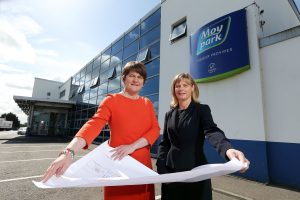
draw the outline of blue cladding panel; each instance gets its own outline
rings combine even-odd
[[[300,158],[298,154],[300,151],[300,144],[294,143],[269,142],[268,143],[268,153],[270,177],[272,183],[282,185],[289,186],[298,189],[300,189]]]

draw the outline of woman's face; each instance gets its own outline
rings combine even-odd
[[[182,101],[188,100],[192,98],[192,93],[194,90],[194,85],[193,87],[188,79],[183,79],[181,80],[175,84],[175,95],[179,102]]]
[[[133,94],[137,94],[142,88],[144,83],[144,79],[139,73],[132,71],[127,75],[126,75],[123,82],[124,82],[124,87],[126,92]]]

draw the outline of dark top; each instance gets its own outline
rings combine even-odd
[[[157,164],[157,171],[161,174],[170,172],[167,168],[177,171],[185,171],[201,165],[207,164],[207,160],[204,154],[203,147],[204,139],[207,138],[209,142],[218,152],[224,159],[227,159],[226,155],[226,151],[232,147],[228,140],[225,136],[223,131],[217,127],[213,120],[209,106],[192,101],[186,110],[179,110],[178,106],[167,112],[165,116],[164,127],[162,140],[159,146]]]

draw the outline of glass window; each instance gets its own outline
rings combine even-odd
[[[157,57],[158,56],[160,56],[160,42],[158,42],[153,45],[149,47],[150,51],[151,59],[153,59]]]
[[[155,28],[143,36],[141,37],[140,42],[140,49],[142,49],[148,45],[152,43],[160,38],[160,26],[159,26]]]
[[[87,65],[86,69],[86,73],[88,73],[92,71],[93,67],[93,62],[91,62]]]
[[[150,56],[149,49],[147,48],[139,52],[139,54],[137,56],[136,60],[140,62],[144,62],[144,63],[148,61],[150,58]]]
[[[117,78],[110,80],[109,79],[108,86],[108,93],[109,93],[114,90],[120,89],[120,76],[117,77]]]
[[[64,97],[65,95],[66,90],[64,90],[60,92],[60,98]]]
[[[101,72],[107,70],[109,67],[110,63],[110,59],[107,60],[103,63],[101,65],[101,70],[100,68]]]
[[[112,46],[111,55],[115,54],[116,53],[121,50],[121,49],[123,46],[123,44],[124,38],[122,38],[114,44]]]
[[[158,93],[159,91],[159,76],[155,76],[155,77],[150,78],[146,80],[145,84],[142,89],[140,93],[141,96],[152,95],[150,94]]]
[[[108,77],[109,80],[115,79],[116,77],[116,70],[117,69],[113,68],[111,76]]]
[[[102,53],[101,62],[102,63],[110,57],[111,53],[111,47],[109,48],[106,50],[104,50],[106,51]]]
[[[158,94],[154,94],[156,95],[151,95],[146,97],[149,98],[151,101],[154,107],[156,114],[157,116],[158,114],[159,102],[159,98]]]
[[[89,107],[92,108],[96,106],[97,106],[97,96],[93,97],[95,98],[90,98],[89,103]],[[93,114],[94,114],[94,113],[93,112]],[[90,119],[90,116],[89,117]]]
[[[161,16],[160,9],[158,10],[146,19],[141,23],[141,34],[142,34],[148,31],[155,26],[159,24],[160,24],[160,18]]]
[[[130,57],[123,61],[125,67],[125,64],[129,62],[130,61],[135,61],[137,56],[137,54],[135,54],[131,56]]]
[[[116,67],[115,65],[116,72],[116,76],[120,75],[122,72],[122,66],[120,62]]]
[[[113,68],[111,68],[106,71],[101,73],[100,76],[100,84],[104,82],[107,82],[109,78],[113,76],[114,74],[115,69]]]
[[[107,93],[107,82],[104,83],[99,86],[98,92],[98,95],[106,95]]]
[[[98,86],[99,82],[99,77],[95,77],[94,80],[93,78],[90,84],[90,88],[94,88],[94,87]]]
[[[88,118],[91,118],[95,113],[97,108],[93,107],[89,109],[88,110]],[[97,106],[96,101],[95,99],[95,103],[93,100],[93,105]]]
[[[100,68],[100,66],[99,66],[95,68],[94,67],[92,74],[92,78],[94,78],[98,76],[99,76]]]
[[[95,68],[99,66],[100,65],[101,57],[102,56],[97,56],[94,61],[93,66],[93,68]]]
[[[123,57],[126,58],[135,53],[138,51],[138,41],[136,41],[134,42],[124,49],[124,52]]]
[[[80,77],[84,77],[85,76],[86,68],[85,66],[80,72]]]
[[[147,70],[147,76],[149,77],[159,74],[160,66],[160,58],[157,58],[153,60],[145,65]]]
[[[172,26],[172,31],[170,35],[170,41],[173,42],[176,40],[181,38],[187,35],[187,28],[186,19],[185,19],[181,20],[181,21],[177,23]]]
[[[125,35],[124,42],[124,46],[127,46],[128,45],[139,37],[139,26],[136,27],[131,31]]]
[[[104,100],[105,96],[106,95],[100,95],[99,97],[98,95],[97,101],[97,105],[98,105]]]
[[[79,94],[83,93],[85,88],[85,85],[82,85],[78,88],[77,93]]]
[[[92,76],[91,72],[87,73],[85,78],[85,82],[87,82],[91,80]]]
[[[114,67],[114,66],[118,64],[122,61],[122,57],[123,51],[120,52],[113,56],[111,58],[110,66]]]

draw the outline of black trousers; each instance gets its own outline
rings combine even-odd
[[[172,183],[163,183],[161,189],[161,200],[212,200],[212,193],[211,180],[209,179],[204,181],[189,183],[178,182]]]

